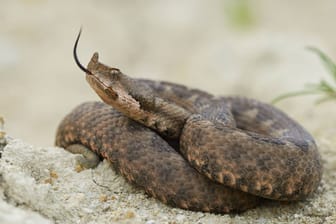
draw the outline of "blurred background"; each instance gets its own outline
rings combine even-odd
[[[268,102],[280,94],[301,89],[307,83],[330,78],[317,56],[305,49],[308,45],[318,47],[336,60],[336,31],[335,27],[336,13],[336,2],[332,0],[317,1],[297,0],[214,0],[210,1],[196,0],[154,0],[140,1],[118,0],[76,0],[72,1],[60,0],[56,1],[40,0],[0,0],[0,116],[5,117],[7,134],[17,137],[38,146],[52,145],[58,123],[69,111],[81,102],[99,99],[85,81],[84,73],[77,68],[72,57],[72,48],[80,26],[84,27],[78,50],[79,58],[85,66],[95,50],[100,53],[100,61],[110,66],[117,67],[130,76],[171,81],[202,89],[219,95],[244,95]],[[327,130],[336,135],[332,111],[336,112],[335,101],[316,106],[313,97],[298,97],[281,102],[277,105],[303,124],[316,136]]]

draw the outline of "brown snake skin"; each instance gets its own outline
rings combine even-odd
[[[265,199],[293,201],[304,199],[316,190],[321,180],[322,168],[320,157],[313,138],[297,123],[273,106],[250,99],[235,97],[215,97],[202,91],[175,84],[130,78],[115,68],[111,68],[98,62],[98,53],[94,54],[86,69],[78,61],[76,53],[79,35],[74,48],[75,59],[80,68],[85,71],[88,82],[105,103],[99,102],[91,102],[80,105],[64,118],[58,128],[56,136],[56,145],[68,149],[75,145],[81,145],[95,152],[101,157],[110,161],[115,170],[127,179],[127,181],[143,189],[150,195],[167,204],[185,209],[208,212],[225,213],[253,208]]]

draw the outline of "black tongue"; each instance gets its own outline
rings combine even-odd
[[[80,62],[77,55],[77,44],[78,46],[79,39],[81,35],[82,30],[81,28],[78,34],[74,45],[73,52],[73,56],[76,63],[79,68],[86,73],[91,74],[91,72],[84,67]]]

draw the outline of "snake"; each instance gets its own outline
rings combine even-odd
[[[76,52],[81,30],[74,45],[73,53],[76,64],[85,72],[87,81],[103,102],[85,102],[73,109],[60,123],[57,130],[55,144],[73,153],[83,154],[82,166],[93,168],[103,159],[108,160],[116,172],[124,177],[128,182],[152,197],[168,205],[188,210],[217,213],[241,212],[255,207],[266,201],[297,201],[304,200],[315,192],[321,181],[323,168],[318,148],[313,137],[299,124],[275,106],[242,96],[215,96],[207,92],[168,82],[131,78],[116,68],[107,66],[99,61],[98,53],[94,53],[86,68],[80,63]]]

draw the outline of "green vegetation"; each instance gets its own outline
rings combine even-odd
[[[255,17],[249,0],[232,0],[225,4],[225,14],[232,25],[237,28],[246,28],[250,27],[254,24],[255,20]]]
[[[332,100],[336,100],[336,66],[335,62],[332,61],[330,57],[329,57],[317,48],[310,47],[307,49],[317,54],[325,66],[333,81],[329,82],[325,81],[327,80],[322,80],[318,83],[306,84],[303,90],[287,93],[279,96],[272,100],[273,105],[281,100],[291,97],[310,94],[316,94],[320,96],[320,98],[315,102],[318,104],[327,101]]]

